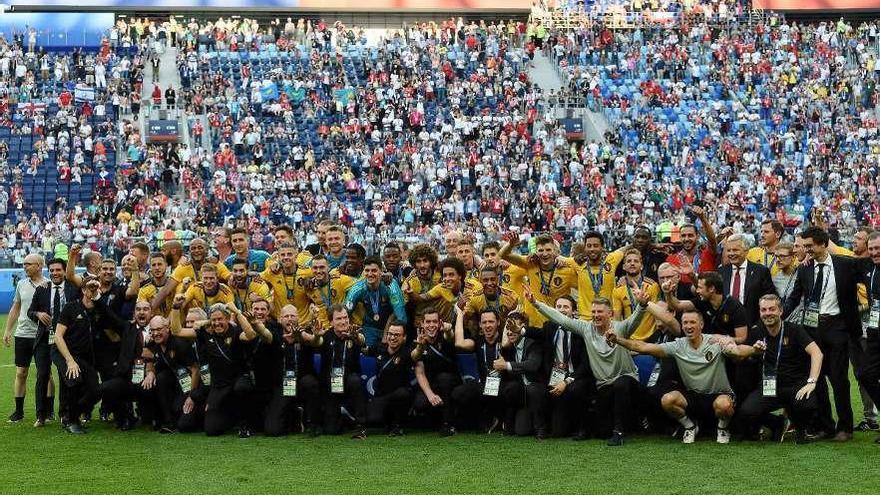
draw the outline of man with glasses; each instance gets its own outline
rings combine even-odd
[[[377,374],[373,383],[374,396],[367,406],[368,424],[382,424],[390,436],[402,436],[404,422],[412,403],[413,393],[410,380],[414,364],[411,358],[411,347],[407,345],[405,327],[404,323],[391,319],[385,331],[385,343],[368,347],[364,354],[376,356]]]

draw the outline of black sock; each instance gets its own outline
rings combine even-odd
[[[15,397],[15,412],[21,414],[23,414],[24,399],[23,395],[22,397]]]

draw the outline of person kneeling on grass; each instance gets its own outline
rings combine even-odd
[[[734,413],[735,397],[726,374],[724,356],[734,359],[743,359],[751,354],[751,347],[743,345],[738,345],[722,336],[703,334],[704,320],[698,311],[688,311],[682,314],[681,324],[685,336],[662,344],[652,344],[627,339],[616,333],[608,332],[606,336],[609,345],[617,344],[629,350],[659,358],[673,357],[679,369],[685,390],[677,390],[665,394],[661,401],[664,411],[684,426],[683,443],[693,443],[699,431],[698,425],[691,418],[717,417],[717,443],[728,444],[730,437],[728,426]]]

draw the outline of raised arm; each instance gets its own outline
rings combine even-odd
[[[256,338],[257,335],[247,317],[233,305],[228,306],[228,308],[233,314],[238,324],[242,330],[239,339],[243,341],[251,341]]]
[[[632,340],[619,336],[613,332],[608,332],[606,335],[606,339],[609,345],[617,344],[631,351],[641,354],[645,354],[660,358],[666,358],[668,356],[663,347],[656,344],[651,344],[636,340]]]
[[[499,257],[513,265],[523,268],[527,268],[527,258],[512,252],[514,247],[515,247],[520,243],[518,234],[513,232],[509,232],[503,236],[505,243],[501,248],[499,252]]]
[[[77,244],[73,244],[70,249],[68,262],[66,266],[66,280],[73,284],[75,287],[81,288],[83,280],[82,277],[76,274],[75,269],[80,260],[82,247]]]
[[[640,324],[645,314],[645,311],[648,306],[648,298],[646,292],[640,289],[636,288],[631,291],[633,291],[633,297],[637,300],[638,304],[634,312],[625,320],[618,322],[612,322],[615,333],[624,337],[630,337]]]
[[[456,315],[455,330],[455,345],[457,349],[467,352],[472,352],[475,347],[475,341],[464,336],[464,311],[456,305],[455,308]]]
[[[184,328],[181,316],[181,309],[183,305],[184,298],[183,294],[177,294],[172,305],[172,310],[169,316],[170,322],[170,330],[173,335],[183,338],[190,339],[195,339],[197,335],[195,329],[207,323],[207,319],[199,322],[192,328]]]
[[[681,335],[681,327],[679,321],[675,318],[675,314],[660,304],[654,302],[650,302],[647,309],[655,318],[662,323],[670,333],[677,336]]]

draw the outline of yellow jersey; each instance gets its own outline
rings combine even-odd
[[[493,309],[498,313],[499,317],[500,328],[502,329],[507,315],[519,305],[520,298],[507,289],[501,288],[501,292],[494,301],[489,301],[482,291],[477,295],[469,300],[465,308],[465,325],[472,335],[479,335],[479,313],[487,308]]]
[[[138,301],[146,301],[152,303],[154,299],[158,294],[164,285],[156,286],[152,277],[144,284],[142,284],[139,290],[137,298]],[[165,299],[158,310],[161,315],[167,317],[171,311],[173,303],[173,296],[165,297]]]
[[[320,287],[316,287],[309,289],[306,293],[310,303],[313,303],[318,309],[318,314],[310,317],[317,317],[317,319],[325,328],[329,328],[329,320],[328,311],[330,306],[335,305],[340,305],[344,303],[348,291],[358,280],[346,275],[336,273],[330,275],[329,282]]]
[[[617,320],[624,320],[630,316],[639,304],[633,295],[631,287],[625,282],[613,290],[611,299],[614,315]],[[655,328],[655,319],[652,314],[646,313],[641,322],[630,338],[634,340],[645,340],[649,338],[653,335]],[[654,302],[658,301],[660,293],[660,287],[655,281],[648,279],[644,279],[641,283],[641,289],[647,292],[649,302]]]
[[[280,319],[281,308],[288,304],[296,306],[300,321],[304,323],[311,321],[308,312],[310,302],[307,293],[306,281],[312,276],[311,270],[298,267],[293,274],[286,274],[282,271],[274,274],[268,267],[259,276],[272,291],[273,314]]]
[[[181,293],[183,289],[182,283],[184,279],[189,278],[194,282],[197,282],[201,280],[201,274],[197,271],[191,263],[184,265],[180,264],[172,271],[171,278],[177,282],[176,292]],[[217,274],[220,281],[225,282],[229,280],[231,273],[227,267],[221,263],[214,264],[217,268]]]
[[[611,300],[616,283],[615,273],[624,256],[624,251],[620,249],[610,253],[601,260],[599,265],[593,266],[588,263],[579,267],[578,276],[578,310],[579,318],[583,320],[591,320],[591,308],[593,300],[598,296]]]
[[[185,299],[184,310],[194,307],[201,307],[206,312],[210,306],[219,303],[230,305],[234,304],[234,297],[232,291],[226,284],[220,283],[215,295],[211,296],[206,295],[202,282],[196,282],[189,287],[185,294]]]
[[[272,303],[271,291],[269,285],[262,281],[256,281],[250,280],[246,288],[241,288],[230,286],[229,287],[233,295],[233,302],[240,311],[251,311],[252,300],[250,295],[255,294],[260,298]]]
[[[454,306],[460,297],[454,294],[448,289],[443,286],[438,284],[425,293],[425,295],[438,311],[442,322],[454,323]],[[462,292],[467,297],[473,298],[482,293],[482,285],[477,281],[473,279],[465,279],[464,286]]]
[[[780,269],[777,263],[777,260],[775,254],[769,253],[765,248],[758,246],[750,248],[746,255],[747,260],[767,267],[771,271],[771,276],[777,274]]]
[[[558,257],[552,268],[548,270],[541,269],[539,264],[521,256],[511,256],[511,263],[525,270],[526,281],[536,299],[554,308],[557,299],[564,296],[571,296],[573,291],[578,289],[578,269],[576,264],[570,259]],[[529,302],[525,300],[524,304],[529,320],[529,325],[539,328],[548,320],[536,310]]]

